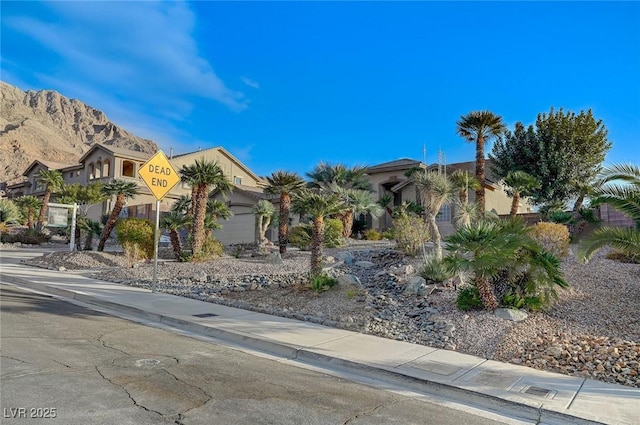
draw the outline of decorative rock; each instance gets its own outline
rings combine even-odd
[[[555,344],[551,346],[546,350],[549,355],[554,357],[559,359],[562,355],[563,351],[562,346],[558,344]]]
[[[281,256],[279,252],[275,251],[277,252],[272,252],[268,254],[266,258],[266,262],[270,264],[282,264],[284,263]]]
[[[510,309],[506,308],[497,308],[494,313],[498,317],[506,320],[515,321],[520,321],[524,320],[528,317],[527,313],[521,310]]]
[[[192,277],[192,281],[193,280],[203,283],[207,281],[207,275],[204,271],[200,270]]]
[[[337,280],[339,285],[345,285],[349,286],[353,285],[358,286],[362,286],[360,279],[356,276],[351,274],[345,274],[338,276]]]
[[[353,255],[350,251],[345,251],[341,252],[338,252],[335,256],[335,258],[341,261],[348,265],[353,264],[354,260]]]
[[[369,269],[367,268],[371,268],[375,265],[372,262],[368,261],[358,261],[354,263],[357,267],[364,268]]]
[[[68,270],[65,268],[67,267],[62,266],[60,266],[56,269],[61,272]]]
[[[426,283],[425,279],[420,276],[413,276],[408,279],[403,292],[407,295],[422,295],[424,292],[424,286]]]

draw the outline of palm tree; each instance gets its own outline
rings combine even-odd
[[[321,262],[322,254],[322,247],[324,236],[324,217],[342,213],[347,208],[343,201],[337,195],[330,193],[303,189],[293,194],[294,211],[309,215],[312,219],[312,233],[311,248],[310,273],[312,278],[320,275],[322,271],[322,266]]]
[[[178,212],[184,214],[188,214],[191,210],[191,197],[188,195],[183,195],[177,200],[176,200],[171,209],[173,211]]]
[[[103,229],[102,223],[89,219],[85,216],[82,221],[82,227],[86,233],[84,245],[84,250],[92,250],[93,236],[100,236]]]
[[[194,164],[187,166],[183,166],[179,173],[192,185],[192,208],[193,212],[192,237],[191,241],[193,255],[198,254],[201,250],[207,234],[205,224],[207,204],[210,190],[214,189],[223,194],[229,193],[232,189],[231,184],[216,161],[209,161],[204,158],[200,158],[195,160]]]
[[[604,168],[599,177],[599,187],[596,191],[596,197],[592,200],[591,205],[609,204],[629,217],[635,222],[636,228],[625,228],[603,227],[595,231],[584,240],[578,256],[584,261],[588,261],[595,252],[604,246],[610,245],[621,250],[634,259],[640,260],[640,167],[632,164],[616,164]],[[615,181],[621,181],[626,184],[609,184]]]
[[[555,295],[555,286],[568,287],[560,271],[560,262],[540,246],[529,236],[530,228],[520,220],[499,220],[495,221],[481,221],[475,225],[462,227],[446,238],[446,247],[450,254],[444,261],[455,272],[473,272],[473,283],[477,288],[485,308],[491,310],[498,308],[500,304],[496,296],[494,284],[496,278],[503,272],[507,275],[517,275],[523,282],[529,295],[539,295],[542,305],[548,304],[550,298]]]
[[[456,133],[468,141],[476,144],[476,177],[482,186],[476,190],[476,202],[481,212],[485,212],[485,195],[484,191],[485,177],[485,160],[484,147],[486,142],[493,137],[499,137],[506,129],[501,116],[495,114],[489,111],[473,111],[466,115],[461,117],[457,124]]]
[[[454,210],[453,223],[455,228],[458,229],[465,226],[469,226],[476,223],[478,221],[483,218],[480,213],[475,203],[466,201],[464,202],[457,200],[454,204]]]
[[[181,259],[182,244],[180,238],[179,230],[183,228],[190,222],[190,218],[184,214],[176,211],[172,211],[163,216],[160,224],[162,228],[168,230],[174,256],[177,261]]]
[[[344,188],[348,188],[364,190],[370,190],[371,186],[366,174],[366,167],[356,165],[352,167],[348,167],[343,164],[337,164],[333,165],[322,161],[310,172],[306,176],[311,180],[309,184],[310,188],[322,189],[329,185],[334,184],[338,185]]]
[[[127,199],[132,198],[138,194],[139,194],[137,183],[123,180],[116,179],[104,185],[101,189],[102,194],[108,197],[116,196],[115,203],[105,224],[100,237],[97,250],[103,252],[105,244],[117,222],[120,213]]]
[[[26,209],[27,225],[29,229],[33,229],[34,227],[35,212],[41,207],[41,202],[37,197],[30,195],[22,196],[16,199],[16,204],[22,209]]]
[[[224,202],[216,199],[209,199],[207,202],[205,224],[205,233],[206,237],[210,237],[213,230],[222,228],[222,225],[218,224],[218,219],[222,219],[227,220],[234,215],[233,213]]]
[[[268,228],[275,213],[275,207],[270,201],[266,200],[261,200],[254,206],[253,211],[255,215],[258,228],[258,244],[261,246],[267,245],[269,242],[265,235]]]
[[[288,241],[288,228],[291,205],[291,196],[304,187],[304,181],[298,174],[280,170],[265,178],[269,184],[264,191],[269,194],[275,194],[280,196],[279,205],[278,237],[279,247],[279,251],[281,255],[285,254]]]
[[[468,170],[456,170],[448,176],[449,179],[452,184],[453,188],[458,192],[460,203],[464,203],[468,202],[468,190],[477,190],[482,187],[478,179],[473,175],[469,175]]]
[[[41,169],[36,175],[37,182],[41,185],[45,185],[45,191],[42,200],[40,210],[37,221],[36,226],[37,231],[41,231],[44,224],[47,211],[47,207],[52,194],[60,190],[64,184],[63,177],[59,170],[47,169]]]
[[[513,198],[510,213],[511,217],[515,217],[518,212],[519,204],[521,196],[529,196],[532,191],[540,187],[540,182],[534,176],[522,171],[510,171],[504,180],[507,194]]]
[[[355,215],[363,213],[369,214],[374,217],[379,217],[384,213],[384,209],[378,203],[374,201],[372,192],[366,190],[352,189],[346,189],[340,186],[333,186],[329,191],[338,195],[343,201],[347,208],[344,213],[340,214],[340,218],[343,224],[343,232],[342,236],[346,238],[351,236],[352,232]]]
[[[421,201],[426,215],[425,219],[429,226],[430,230],[432,236],[437,258],[442,258],[441,236],[436,221],[436,216],[445,202],[449,200],[453,192],[453,188],[445,175],[438,173],[425,170],[420,170],[412,174],[415,186],[419,192]]]
[[[387,213],[391,216],[393,216],[393,210],[390,205],[391,205],[393,201],[393,197],[389,194],[385,194],[378,200],[378,204],[385,209]]]

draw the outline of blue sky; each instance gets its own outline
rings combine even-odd
[[[606,162],[640,162],[640,2],[611,2],[282,2],[5,2],[1,4],[2,34],[1,79],[24,90],[52,89],[104,111],[110,119],[131,132],[155,140],[167,154],[172,147],[176,153],[222,145],[261,176],[282,169],[305,173],[321,160],[352,165],[371,165],[404,157],[422,159],[425,144],[429,163],[436,161],[441,148],[448,162],[474,160],[475,148],[455,134],[455,121],[472,110],[488,109],[502,116],[511,129],[515,122],[533,123],[538,113],[561,107],[577,112],[590,108],[605,122],[613,145]]]

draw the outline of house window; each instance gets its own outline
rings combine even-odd
[[[451,221],[451,206],[448,204],[444,204],[440,209],[440,210],[436,216],[436,222],[445,223],[450,223]]]
[[[242,183],[242,178],[237,176],[234,176],[234,180],[233,183],[237,185],[241,185]]]
[[[73,178],[73,172],[69,172],[69,178]]]
[[[122,176],[131,177],[135,177],[135,171],[134,173],[135,165],[132,161],[130,161],[124,160],[122,166]]]
[[[89,165],[89,180],[91,180],[95,178],[95,168],[93,163],[92,163],[90,164]]]
[[[109,177],[110,175],[110,161],[109,159],[105,159],[103,163],[103,169],[102,176],[105,177]]]
[[[96,163],[95,174],[95,178],[99,178],[101,177],[102,165],[101,161],[99,161]]]

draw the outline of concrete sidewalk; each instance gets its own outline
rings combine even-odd
[[[604,423],[609,424],[640,424],[640,389],[536,370],[531,368],[498,362],[456,352],[382,338],[205,302],[92,279],[76,273],[45,270],[5,260],[2,261],[0,281],[65,298],[69,298],[237,344],[256,350],[334,370],[340,370],[399,385],[410,390],[439,396],[535,423],[558,424]]]

